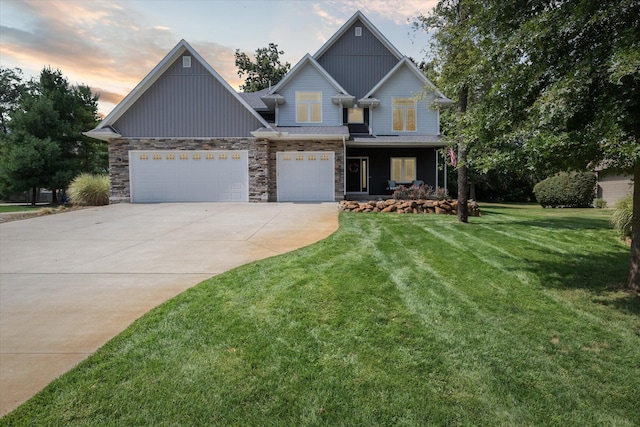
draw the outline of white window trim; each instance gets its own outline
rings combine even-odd
[[[323,95],[321,91],[295,91],[295,113],[296,123],[303,123],[307,124],[312,123],[314,124],[323,123],[323,110],[322,105],[323,99]],[[320,121],[310,121],[311,113],[311,109],[307,107],[307,121],[298,121],[298,93],[315,93],[320,94],[320,102],[312,101],[304,101],[308,106],[318,103],[320,106]]]
[[[418,112],[417,99],[414,97],[391,97],[391,132],[402,132],[413,133],[418,131]],[[396,108],[401,108],[403,113],[403,129],[399,130],[393,129],[393,115],[395,106],[394,105],[394,99],[413,99],[414,104],[415,116],[415,130],[406,130],[406,106],[398,107]]]

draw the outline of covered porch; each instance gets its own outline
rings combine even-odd
[[[415,180],[419,180],[434,188],[446,187],[446,181],[447,163],[439,151],[444,146],[440,143],[401,142],[383,143],[376,138],[366,141],[359,140],[347,141],[346,146],[345,181],[345,195],[347,199],[387,198],[393,192],[389,190],[389,180],[393,180],[397,185],[411,186]]]

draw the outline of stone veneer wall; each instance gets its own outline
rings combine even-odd
[[[110,203],[130,202],[129,159],[128,151],[134,150],[248,150],[249,184],[249,202],[265,202],[269,200],[269,159],[267,142],[263,140],[257,140],[253,138],[213,138],[209,139],[201,138],[118,138],[109,141],[109,162],[111,185]]]
[[[268,144],[269,187],[269,201],[277,201],[277,175],[276,166],[277,162],[276,153],[286,151],[333,151],[335,154],[335,202],[344,199],[344,148],[342,140],[332,141],[292,141],[270,141]]]

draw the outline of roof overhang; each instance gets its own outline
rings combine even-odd
[[[346,141],[346,145],[349,147],[397,147],[408,148],[429,147],[438,148],[445,147],[446,143],[441,140],[441,136],[437,135],[425,137],[413,137],[391,136],[359,137],[355,136],[350,140]]]
[[[348,138],[348,135],[332,134],[304,134],[272,131],[260,130],[251,132],[254,137],[260,139],[264,139],[270,141],[286,141],[290,140],[319,141],[341,141],[344,139]]]
[[[88,137],[108,142],[111,139],[120,138],[121,134],[117,133],[112,127],[108,126],[103,128],[96,128],[86,132],[82,132],[82,134]]]
[[[381,101],[375,98],[363,98],[358,101],[358,105],[362,107],[371,108],[375,108],[379,107]]]
[[[350,108],[354,105],[355,97],[351,95],[339,94],[334,96],[331,99],[333,104],[340,105],[344,107]]]
[[[270,94],[262,97],[261,98],[261,99],[269,109],[273,109],[277,105],[282,105],[285,103],[285,99],[282,95],[278,94]]]
[[[433,102],[439,107],[445,109],[452,107],[455,103],[454,101],[442,95],[442,97],[435,98]]]

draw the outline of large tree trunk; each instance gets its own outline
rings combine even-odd
[[[634,168],[633,203],[633,213],[631,225],[632,228],[631,233],[632,242],[631,243],[630,258],[629,273],[626,286],[630,289],[640,293],[640,163],[636,162]]]
[[[463,85],[458,94],[457,126],[458,142],[458,213],[457,217],[459,222],[468,223],[468,179],[467,156],[467,148],[464,140],[462,119],[467,110],[468,94],[468,89],[467,85]]]
[[[31,204],[33,206],[35,206],[37,201],[37,189],[36,187],[32,187],[32,191]]]

